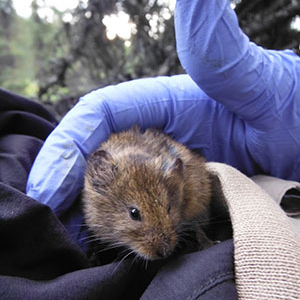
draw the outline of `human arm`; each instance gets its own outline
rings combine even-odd
[[[249,150],[249,157],[262,167],[262,172],[274,176],[292,180],[300,180],[300,134],[300,58],[292,50],[278,51],[264,49],[251,42],[239,27],[237,18],[230,6],[230,0],[176,0],[175,22],[177,50],[181,63],[188,73],[203,91],[213,99],[221,103],[230,111],[243,119],[251,130],[246,131],[247,146]]]
[[[299,95],[300,58],[291,50],[282,51],[266,50],[249,41],[248,37],[243,33],[239,26],[237,16],[230,6],[230,0],[176,0],[175,22],[177,50],[181,63],[193,80],[213,99],[224,105],[230,110],[249,122],[253,127],[265,129],[268,124],[264,121],[267,117],[275,119],[279,108],[285,102],[293,101],[293,97]]]
[[[111,133],[127,129],[136,124],[143,128],[154,127],[159,128],[179,141],[194,149],[201,149],[207,160],[223,161],[242,168],[246,172],[253,174],[253,164],[243,155],[248,155],[245,146],[245,136],[243,132],[243,122],[234,116],[220,105],[212,100],[186,75],[136,80],[97,90],[81,98],[79,102],[64,118],[48,138],[37,157],[31,170],[27,185],[27,194],[33,198],[48,205],[59,215],[70,207],[82,187],[85,168],[87,158]],[[227,123],[227,129],[222,125]]]

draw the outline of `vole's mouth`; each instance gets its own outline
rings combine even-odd
[[[149,260],[155,260],[164,259],[170,256],[174,251],[176,247],[177,243],[177,238],[176,234],[172,235],[161,235],[157,238],[145,237],[145,240],[132,250],[134,250],[136,254],[144,259]]]
[[[137,253],[139,256],[146,260],[155,261],[168,258],[173,252],[174,251],[170,251],[166,252],[163,253],[161,252],[156,252],[156,254],[155,255],[151,255],[142,253]]]

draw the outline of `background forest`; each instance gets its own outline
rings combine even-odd
[[[48,6],[45,0],[33,0],[31,4],[31,16],[26,18],[19,16],[16,12],[12,0],[0,0],[0,86],[48,105],[59,118],[77,101],[78,97],[96,88],[136,78],[183,73],[176,54],[173,23],[174,1],[166,0],[79,0],[77,7],[63,11]],[[266,48],[276,49],[299,48],[300,36],[300,0],[232,0],[231,3],[238,16],[241,27],[251,40]]]

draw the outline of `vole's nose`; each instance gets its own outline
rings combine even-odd
[[[175,244],[170,242],[171,240],[169,236],[167,239],[167,243],[165,240],[164,242],[160,247],[156,249],[156,253],[157,257],[161,258],[165,258],[171,255],[175,247]]]
[[[170,232],[172,233],[166,232],[161,232],[161,231],[156,234],[155,235],[153,240],[152,241],[153,256],[157,258],[155,259],[160,259],[165,258],[171,255],[173,252],[175,248],[177,241],[177,237],[175,232]]]
[[[172,250],[170,249],[160,249],[156,251],[156,253],[157,257],[161,258],[165,258],[169,256],[170,254],[171,256]]]

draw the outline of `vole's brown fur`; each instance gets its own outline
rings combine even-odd
[[[189,226],[195,231],[200,248],[205,248],[210,244],[198,221],[206,217],[211,194],[211,183],[205,167],[203,158],[189,150],[166,135],[156,130],[149,129],[142,133],[137,128],[113,135],[88,159],[83,197],[84,211],[87,224],[97,237],[106,242],[116,245],[121,245],[131,249],[140,256],[146,259],[155,259],[165,257],[171,254],[180,240],[182,231]],[[132,209],[135,213],[139,210],[139,215],[132,216]]]

